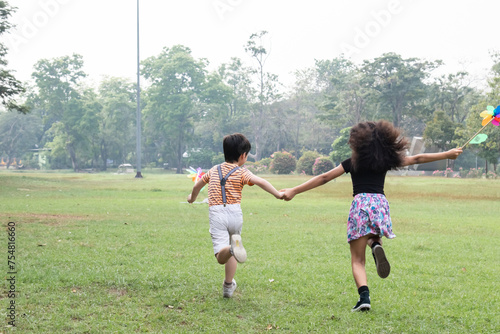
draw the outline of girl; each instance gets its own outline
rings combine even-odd
[[[462,152],[462,148],[453,149],[446,152],[420,154],[413,156],[406,156],[407,141],[391,123],[382,120],[377,122],[365,122],[359,123],[352,127],[348,143],[352,151],[351,157],[333,169],[306,182],[293,188],[284,190],[283,199],[289,201],[296,195],[322,185],[346,173],[350,173],[353,186],[353,199],[349,214],[347,226],[347,239],[350,246],[352,271],[360,298],[351,311],[365,311],[371,309],[369,293],[365,268],[365,250],[367,245],[371,247],[378,274],[381,278],[386,278],[390,272],[390,265],[385,255],[381,237],[394,238],[388,202],[384,194],[384,184],[387,171],[405,166],[435,161],[445,159],[456,159]]]

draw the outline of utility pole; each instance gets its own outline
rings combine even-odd
[[[141,121],[140,98],[140,65],[139,42],[139,0],[137,0],[137,100],[136,123],[136,141],[137,171],[135,178],[142,178],[141,167]]]

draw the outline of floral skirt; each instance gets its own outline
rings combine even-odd
[[[384,236],[390,239],[396,237],[392,231],[392,225],[389,208],[389,204],[386,198],[383,194],[371,193],[360,193],[355,196],[352,202],[350,209],[347,226],[347,241],[350,242],[358,239],[366,235],[371,234],[377,235],[381,237]]]

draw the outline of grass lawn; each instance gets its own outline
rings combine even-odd
[[[352,276],[345,226],[352,195],[350,177],[344,176],[324,186],[298,196],[291,202],[278,201],[257,187],[246,187],[243,192],[244,227],[242,235],[248,255],[247,262],[239,266],[235,278],[239,285],[232,300],[222,298],[223,267],[214,259],[208,227],[208,205],[184,203],[193,183],[184,175],[144,174],[144,179],[135,179],[133,175],[15,172],[2,171],[0,175],[0,220],[5,229],[0,245],[3,250],[3,275],[8,278],[8,222],[15,222],[15,243],[16,297],[8,298],[10,283],[6,280],[0,295],[3,323],[0,333],[204,333],[262,333],[271,331],[289,333],[500,333],[499,277],[500,273],[500,180],[435,178],[431,177],[387,177],[386,194],[390,202],[395,240],[386,240],[384,247],[392,266],[391,276],[383,280],[378,277],[371,256],[367,252],[367,271],[372,303],[371,312],[355,313],[350,312],[358,297]],[[304,182],[309,177],[269,175],[264,177],[279,189]],[[8,307],[15,300],[16,328],[8,327]],[[197,200],[207,197],[205,188]]]

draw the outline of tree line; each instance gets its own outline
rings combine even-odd
[[[493,65],[485,89],[476,88],[470,74],[464,71],[436,77],[433,73],[443,62],[404,57],[394,53],[386,53],[376,58],[357,64],[343,57],[315,61],[314,66],[294,71],[295,79],[291,87],[284,87],[278,76],[267,70],[266,31],[261,31],[251,35],[243,46],[248,56],[246,60],[234,58],[212,71],[208,70],[209,60],[194,58],[190,48],[182,45],[166,46],[159,54],[141,61],[143,87],[141,92],[142,148],[143,166],[160,167],[167,165],[180,173],[189,164],[207,168],[221,157],[223,135],[236,132],[244,133],[252,143],[251,159],[258,161],[284,149],[298,158],[306,151],[315,151],[341,159],[349,152],[345,145],[348,128],[359,121],[386,119],[403,129],[406,136],[423,136],[429,145],[445,150],[462,144],[481,127],[480,113],[488,104],[500,105],[500,54],[492,53]],[[76,171],[89,168],[101,170],[135,161],[136,99],[136,84],[124,78],[106,77],[95,88],[87,85],[83,56],[75,54],[49,59],[42,59],[35,63],[31,81],[22,85],[18,82],[13,86],[19,89],[10,96],[22,96],[22,103],[5,102],[5,111],[0,113],[0,153],[10,164],[14,158],[23,159],[25,166],[38,168],[40,162],[34,158],[34,152],[44,152],[46,168],[59,169],[71,168]],[[489,137],[487,141],[474,147],[475,153],[496,167],[500,154],[500,132],[492,126],[485,129]]]

